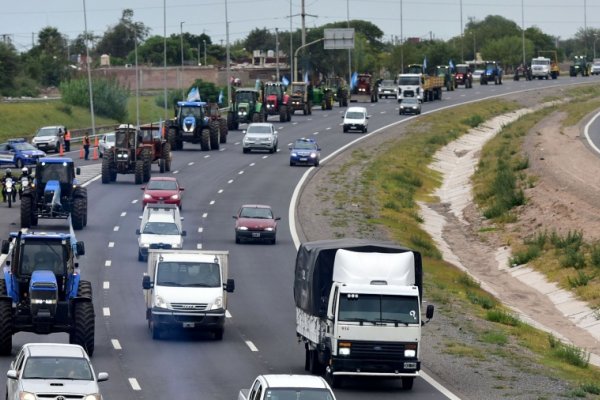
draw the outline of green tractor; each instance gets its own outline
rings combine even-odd
[[[585,56],[574,56],[571,64],[569,70],[569,74],[571,77],[575,77],[580,74],[581,76],[585,77],[589,76],[589,66]]]
[[[340,77],[333,78],[327,78],[325,88],[331,90],[333,97],[333,103],[338,102],[340,107],[347,107],[349,100],[349,93],[348,88],[344,79]]]
[[[267,116],[262,101],[262,90],[254,88],[240,88],[235,90],[234,101],[228,114],[227,120],[229,130],[238,130],[240,123],[262,122],[266,121]]]
[[[453,91],[456,86],[454,73],[451,68],[447,65],[438,65],[435,69],[435,75],[439,77],[444,77],[444,86],[447,91]]]
[[[322,90],[323,93],[322,98],[321,104],[322,110],[332,110],[333,104],[335,100],[334,90],[328,87],[324,87]]]

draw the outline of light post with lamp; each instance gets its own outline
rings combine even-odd
[[[203,39],[204,53],[204,64],[206,67],[207,63],[207,52],[206,41],[207,40]]]
[[[182,101],[184,96],[183,89],[183,74],[184,62],[183,41],[183,35],[182,28],[185,21],[181,21],[183,22],[180,22],[180,36],[181,56],[181,65],[180,84],[180,88],[182,92]]]

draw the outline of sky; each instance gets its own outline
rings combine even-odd
[[[19,0],[0,0],[0,40],[7,34],[18,51],[27,51],[37,39],[37,35],[43,27],[52,26],[72,40],[85,30],[84,20],[87,19],[88,30],[100,36],[110,27],[117,23],[125,8],[134,10],[134,21],[142,22],[151,29],[150,34],[162,36],[166,25],[167,36],[182,31],[197,35],[205,33],[217,44],[226,41],[226,8],[228,13],[230,42],[245,38],[252,29],[256,28],[285,31],[290,29],[290,4],[293,30],[301,27],[301,0]],[[471,18],[481,22],[487,15],[499,15],[512,20],[520,26],[524,22],[525,28],[536,26],[546,33],[564,39],[572,38],[583,27],[600,29],[600,0],[357,0],[304,0],[307,29],[327,23],[346,20],[349,13],[349,18],[367,20],[378,26],[384,33],[384,40],[388,41],[395,37],[413,37],[441,39],[445,40],[461,34],[461,18],[463,27]],[[86,10],[84,18],[84,3]]]

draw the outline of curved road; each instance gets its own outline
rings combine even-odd
[[[280,151],[275,154],[261,153],[241,154],[241,131],[230,132],[228,142],[220,151],[200,152],[199,147],[186,144],[183,151],[174,152],[172,172],[185,187],[183,203],[184,228],[188,233],[183,246],[188,249],[230,250],[230,276],[236,280],[236,292],[229,295],[229,314],[223,341],[214,341],[208,336],[174,333],[167,339],[153,341],[147,330],[141,281],[146,265],[137,261],[137,237],[134,230],[139,226],[141,190],[133,181],[133,175],[119,175],[115,184],[103,185],[97,180],[89,182],[88,226],[76,235],[86,243],[86,256],[80,260],[82,276],[93,283],[96,317],[96,346],[93,361],[96,370],[110,373],[110,381],[100,384],[106,399],[159,399],[178,398],[227,399],[236,398],[239,389],[248,387],[255,376],[262,373],[304,373],[304,349],[295,337],[295,312],[292,293],[293,271],[297,244],[289,228],[290,202],[296,186],[308,167],[289,167],[287,144],[300,137],[315,137],[322,148],[322,160],[352,141],[361,138],[363,134],[342,134],[340,124],[343,110],[336,107],[330,111],[314,110],[311,116],[295,115],[290,123],[273,122],[279,132]],[[232,216],[242,203],[269,203],[281,218],[277,245],[255,244],[235,245]],[[597,77],[581,78],[560,77],[557,81],[506,82],[500,86],[476,86],[468,90],[460,88],[452,92],[444,92],[442,101],[424,104],[423,112],[523,90],[600,81]],[[398,380],[359,379],[336,391],[337,399],[388,399],[398,396],[401,386]],[[366,105],[370,113],[369,131],[375,134],[377,129],[404,121],[408,118],[398,115],[396,100],[381,100],[377,103]],[[448,398],[430,380],[416,379],[411,397],[415,399],[443,399]],[[13,338],[13,356],[23,343],[38,341],[69,342],[66,333],[41,336],[19,332]],[[18,229],[18,209],[0,207],[1,235],[5,239],[10,231]],[[0,370],[7,371],[11,357],[0,357]],[[78,152],[71,152],[71,156],[78,159]],[[153,165],[153,174],[158,175],[157,167]]]

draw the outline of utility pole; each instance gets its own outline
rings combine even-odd
[[[525,67],[526,63],[525,44],[525,37],[524,18],[524,0],[521,0],[521,4],[522,24],[522,49],[523,63],[523,67]]]
[[[87,30],[87,25],[86,4],[85,0],[83,0],[84,20],[84,25],[85,33],[84,35],[86,39],[85,41],[86,45],[86,61],[88,81],[89,92],[90,108],[92,128],[92,134],[95,138],[95,119],[93,97],[93,88],[91,76],[91,69],[89,53],[89,48],[87,38],[88,37]]]
[[[232,93],[231,82],[230,57],[229,31],[228,11],[227,0],[225,0],[225,9],[226,31],[226,57],[227,79],[227,88],[228,102],[230,106],[232,102],[231,97]]]
[[[197,61],[199,66],[201,65],[200,60],[200,42],[198,42],[197,45]]]
[[[204,51],[204,63],[206,67],[207,64],[207,46],[206,41],[207,40],[203,39]]]
[[[185,22],[186,21],[182,21],[181,23],[180,21],[180,35],[181,55],[181,67],[180,82],[180,86],[182,94],[182,100],[184,100],[184,95],[185,97],[183,86],[183,75],[184,63],[183,42],[183,36],[182,27]]]
[[[305,19],[306,15],[305,10],[305,0],[302,0],[301,3],[301,47],[305,46],[306,42],[306,38]]]
[[[167,61],[166,38],[166,0],[163,0],[163,64],[164,62],[163,69],[163,75],[164,97],[164,102],[165,122],[168,118],[167,95]]]
[[[278,32],[278,28],[275,28],[276,38],[276,74],[277,82],[281,81],[280,80],[279,58],[279,43]]]
[[[290,60],[289,64],[290,68],[290,81],[294,81],[295,80],[295,76],[293,76],[293,41],[292,20],[292,0],[290,0],[290,16],[289,14],[290,22],[290,32],[289,30],[290,38],[290,47],[289,54]]]
[[[461,59],[464,64],[464,38],[463,21],[463,17],[462,0],[460,0],[460,15],[461,35]]]
[[[352,77],[351,57],[351,50],[349,47],[348,52],[348,90],[350,90],[350,88]],[[347,28],[350,28],[349,21],[349,0],[347,0]]]

